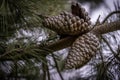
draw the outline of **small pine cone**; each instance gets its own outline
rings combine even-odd
[[[70,13],[66,12],[62,12],[60,15],[47,18],[44,20],[43,25],[48,28],[56,32],[61,35],[61,34],[66,35],[75,35],[82,34],[88,32],[91,28],[92,27],[88,25],[90,24],[84,21],[86,20],[80,18],[77,16],[73,15]]]
[[[88,12],[86,12],[85,8],[84,8],[77,2],[73,2],[71,6],[72,14],[76,16],[79,16],[80,18],[85,20],[85,22],[87,22],[90,26],[91,23],[89,15],[88,17]]]
[[[97,38],[95,34],[94,36],[94,34],[89,32],[89,33],[83,35],[77,38],[75,42],[73,44],[70,51],[69,51],[68,55],[66,59],[65,65],[65,69],[70,69],[75,68],[76,69],[81,67],[87,63],[87,61],[88,63],[90,59],[94,56],[95,56],[95,55],[97,51],[100,47],[98,36]]]

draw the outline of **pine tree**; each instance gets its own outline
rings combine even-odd
[[[99,40],[98,36],[100,36],[103,34],[115,31],[120,29],[120,20],[118,19],[117,21],[106,23],[105,24],[103,20],[103,23],[95,25],[95,26],[91,25],[90,19],[86,11],[82,7],[75,3],[71,6],[71,13],[67,12],[60,13],[64,10],[62,9],[66,10],[63,6],[67,4],[67,0],[51,0],[53,1],[45,0],[0,0],[0,80],[18,79],[35,80],[41,79],[44,80],[48,79],[49,80],[51,79],[50,67],[51,67],[49,60],[49,56],[53,58],[54,64],[51,68],[56,68],[57,71],[62,80],[63,80],[63,78],[60,72],[60,67],[62,66],[58,66],[57,59],[59,62],[59,56],[54,54],[53,52],[69,47],[71,47],[69,54],[65,62],[66,62],[63,67],[70,69],[73,68],[80,68],[90,61],[90,59],[96,55],[96,51],[98,50],[99,46]],[[100,64],[94,69],[101,75],[96,78],[99,79],[99,78],[104,75],[100,73],[106,73],[101,71],[101,66],[105,67],[104,69],[107,73],[108,68],[106,66],[104,62]],[[88,53],[90,52],[92,53],[87,55],[79,52],[78,56],[80,57],[76,57],[76,53],[80,51],[82,52],[82,48],[84,49],[83,52],[87,52],[86,47],[88,47]],[[44,32],[44,36],[46,38],[40,41],[39,42],[40,35],[43,35]],[[114,55],[113,60],[117,59],[119,62],[119,55]],[[65,23],[65,22],[68,23],[66,28],[62,28],[64,27],[60,25]],[[113,14],[120,13],[119,9],[114,12],[110,14],[110,16]],[[61,38],[57,37],[63,35],[65,34],[65,37],[61,39]],[[44,20],[45,20],[45,22],[43,26],[42,23]],[[69,23],[71,19],[74,22]],[[61,23],[59,24],[57,23],[61,21]],[[61,27],[61,29],[57,27],[57,26]],[[72,28],[69,31],[68,28]],[[81,30],[81,33],[79,33],[79,30]],[[110,64],[112,60],[108,62]],[[80,44],[83,42],[84,45]],[[78,50],[77,52],[77,47],[79,47]],[[64,19],[63,21],[62,23],[62,19]],[[56,23],[54,26],[54,22]],[[81,25],[80,23],[82,23],[82,27]],[[83,46],[87,44],[87,46]],[[77,62],[76,58],[78,58]],[[106,21],[107,17],[105,20]],[[53,26],[48,26],[51,25]],[[86,40],[88,39],[89,41]],[[92,49],[93,51],[90,50]],[[72,56],[73,58],[70,57]]]

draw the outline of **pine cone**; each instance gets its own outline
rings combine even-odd
[[[66,59],[65,65],[65,69],[69,69],[76,68],[76,69],[81,67],[87,63],[87,61],[88,63],[90,59],[94,56],[95,56],[96,53],[100,46],[99,45],[99,39],[95,36],[97,35],[93,35],[95,34],[89,32],[89,33],[83,35],[77,38],[75,42],[73,44],[70,50]]]
[[[80,17],[78,18],[85,19],[83,20],[89,24],[91,24],[90,17],[88,16],[88,12],[86,12],[85,8],[83,8],[80,4],[80,3],[74,1],[74,3],[73,1],[71,7],[72,13],[73,15],[78,16]]]
[[[90,25],[90,23],[85,21],[84,19],[80,18],[77,16],[73,15],[70,13],[66,12],[62,12],[60,15],[47,18],[44,20],[43,25],[48,28],[56,32],[61,35],[61,34],[66,35],[76,35],[85,33],[89,31],[92,27],[88,25]]]

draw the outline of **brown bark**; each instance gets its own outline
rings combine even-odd
[[[54,43],[47,46],[47,48],[53,51],[53,52],[56,51],[69,47],[71,44],[72,46],[72,44],[75,40],[77,37],[68,37],[61,39]]]
[[[118,30],[120,30],[120,21],[114,21],[116,22],[105,23],[101,25],[95,27],[91,32],[95,33],[97,35],[103,34],[111,32]]]

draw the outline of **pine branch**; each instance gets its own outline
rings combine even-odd
[[[50,51],[51,49],[53,53],[54,52],[68,47],[71,45],[72,45],[72,44],[75,40],[77,37],[78,36],[75,36],[71,37],[66,37],[62,39],[61,39],[54,43],[47,46],[47,47]]]
[[[101,25],[97,26],[92,30],[90,31],[97,35],[99,35],[111,32],[118,30],[120,30],[120,21],[114,21],[116,22],[105,23]]]
[[[116,22],[105,23],[101,25],[97,26],[92,30],[91,31],[91,32],[96,34],[97,35],[106,34],[104,33],[112,32],[118,30],[120,30],[120,21],[114,21]],[[48,45],[48,47],[46,47],[54,52],[55,51],[56,51],[66,48],[72,45],[72,44],[77,37],[68,37],[64,38],[60,40],[59,40],[56,42],[52,44]]]
[[[72,45],[72,44],[77,37],[78,36],[72,36],[70,37],[66,37],[62,39],[61,39],[56,42],[52,44],[47,45],[47,47],[42,47],[43,48],[47,48],[47,50],[51,50],[50,54],[52,52],[53,52],[66,48]],[[106,33],[118,30],[120,30],[120,21],[114,21],[116,22],[105,23],[101,25],[97,26],[92,30],[90,31],[93,33],[97,35],[105,34]],[[5,53],[7,54],[3,54],[3,56],[0,56],[0,60],[7,60],[5,59],[10,60],[14,60],[12,58],[8,58],[8,57],[4,55],[13,54],[10,52]],[[22,54],[21,57],[23,56],[27,56],[28,58],[32,58],[34,57],[29,54]],[[44,53],[44,55],[48,55],[50,53],[41,51],[41,53]],[[42,45],[37,45],[37,47],[35,48],[41,49],[41,46]],[[18,49],[17,52],[24,52],[24,50]]]

